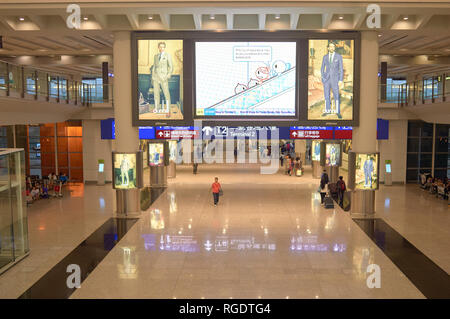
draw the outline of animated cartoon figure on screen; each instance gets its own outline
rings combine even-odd
[[[268,66],[260,66],[262,67],[258,67],[255,73],[255,75],[260,84],[270,78],[270,67]]]
[[[343,80],[343,59],[341,55],[335,51],[335,44],[329,41],[328,48],[328,52],[323,58],[321,69],[321,74],[324,92],[325,104],[325,108],[324,112],[321,116],[325,116],[333,113],[337,114],[338,118],[342,119],[340,112],[340,95],[339,90]],[[335,110],[331,111],[331,106],[330,91],[332,91],[335,104]]]
[[[123,158],[120,165],[121,177],[121,184],[125,186],[128,186],[129,182],[129,177],[128,172],[130,168],[130,164],[128,158],[124,157]],[[126,183],[125,181],[126,179]]]
[[[280,60],[277,60],[272,64],[271,73],[272,76],[276,76],[279,75],[289,69],[290,69],[290,64]]]
[[[365,183],[364,187],[367,187],[372,188],[372,174],[374,169],[373,164],[374,164],[373,161],[372,157],[370,157],[365,161],[364,166]]]
[[[164,108],[160,103],[160,87],[162,89],[166,103],[165,112],[169,112],[171,101],[168,82],[172,74],[173,70],[173,65],[171,55],[165,52],[166,46],[165,42],[159,42],[158,47],[159,53],[154,56],[154,62],[152,68],[152,82],[154,90],[154,95],[155,107],[154,112],[163,112]]]

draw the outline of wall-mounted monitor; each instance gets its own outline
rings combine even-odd
[[[143,177],[142,166],[142,152],[130,153],[112,152],[113,174],[113,189],[129,189],[142,188],[142,181]]]
[[[350,189],[361,190],[374,190],[378,189],[379,185],[379,153],[363,153],[349,152],[349,180],[348,184]]]

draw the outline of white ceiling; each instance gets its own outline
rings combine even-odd
[[[0,51],[0,59],[24,56],[54,57],[57,61],[59,56],[85,56],[94,58],[90,62],[74,64],[54,63],[44,63],[42,59],[35,59],[33,65],[64,73],[97,74],[101,73],[101,65],[96,57],[112,55],[113,32],[120,30],[316,30],[368,30],[366,22],[368,16],[367,7],[372,1],[300,1],[286,0],[282,2],[266,1],[248,1],[244,2],[226,1],[183,1],[183,6],[177,1],[152,2],[137,0],[132,2],[112,0],[77,0],[81,7],[81,30],[71,30],[66,27],[67,5],[74,2],[66,0],[30,1],[4,0],[0,4],[0,34],[3,38],[3,47]],[[383,1],[376,1],[381,7],[381,26],[379,30],[380,54],[388,56],[404,56],[411,57],[422,55],[441,57],[450,57],[450,1],[436,0],[432,2],[408,1]],[[389,64],[389,72],[400,74],[407,72],[440,70],[449,66],[446,59],[433,63],[430,59],[426,64],[396,63]]]

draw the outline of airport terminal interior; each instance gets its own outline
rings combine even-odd
[[[27,1],[3,0],[0,4],[0,299],[450,299],[450,141],[450,2],[314,0],[215,2],[166,0],[157,2],[108,0],[78,1]]]

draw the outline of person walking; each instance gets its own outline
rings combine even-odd
[[[212,184],[211,189],[213,196],[214,202],[214,206],[218,206],[217,205],[219,201],[219,197],[221,189],[221,186],[219,182],[218,181],[218,177],[215,177],[215,182]]]
[[[324,202],[324,201],[327,191],[327,187],[329,180],[329,179],[328,175],[324,169],[320,180],[320,186],[321,204],[325,203]]]
[[[339,204],[342,208],[343,204],[343,202],[344,194],[346,190],[346,186],[344,180],[343,181],[343,176],[339,176],[339,179],[337,183],[338,192]]]

